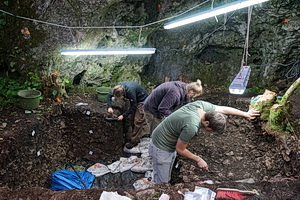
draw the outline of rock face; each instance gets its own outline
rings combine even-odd
[[[59,70],[64,77],[72,79],[82,71],[87,70],[80,84],[89,85],[104,85],[109,86],[121,80],[132,80],[140,82],[162,83],[166,75],[175,81],[183,74],[192,80],[201,79],[204,84],[211,85],[228,85],[233,79],[240,68],[243,58],[247,57],[247,62],[242,64],[253,66],[248,87],[259,87],[270,86],[279,79],[291,79],[299,77],[299,67],[297,63],[300,39],[299,34],[300,26],[299,21],[300,3],[296,0],[274,0],[254,6],[250,16],[247,8],[177,28],[168,30],[163,30],[163,23],[167,22],[167,18],[176,16],[192,8],[191,13],[211,7],[210,2],[197,7],[202,2],[193,2],[185,0],[159,1],[130,0],[78,1],[55,1],[43,0],[33,1],[25,0],[14,3],[6,1],[0,3],[1,9],[12,14],[0,14],[0,37],[2,41],[1,60],[6,71],[24,74],[30,71],[37,71],[48,75],[55,70]],[[58,52],[62,49],[128,48],[138,48],[141,47],[153,47],[157,49],[155,54],[151,55],[111,56],[63,56]],[[248,22],[249,20],[249,40],[246,46]],[[248,47],[248,56],[244,54],[244,47]],[[30,34],[24,35],[24,30],[28,30]],[[220,6],[215,2],[214,7]]]

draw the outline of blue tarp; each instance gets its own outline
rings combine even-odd
[[[93,184],[95,177],[91,172],[85,171],[78,171],[77,173],[73,171],[65,170],[58,170],[52,174],[52,180],[51,189],[56,190],[78,189],[80,189],[91,188]]]

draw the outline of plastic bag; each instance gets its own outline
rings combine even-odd
[[[136,165],[138,161],[138,157],[136,156],[132,156],[128,158],[125,158],[121,157],[120,159],[121,163],[119,168],[120,172],[123,172],[129,170],[134,166]]]
[[[156,184],[150,180],[149,182],[148,178],[143,178],[141,179],[140,179],[134,182],[133,187],[134,185],[135,190],[142,190],[147,188],[152,187]]]
[[[116,173],[120,172],[120,167],[119,167],[121,163],[120,159],[119,161],[117,161],[107,166],[110,170],[111,173]]]
[[[76,172],[67,170],[58,170],[52,174],[52,178],[51,189],[60,191],[58,190],[77,189],[84,189],[91,188],[93,184],[95,177],[91,172],[85,171],[80,171]]]
[[[97,177],[104,175],[110,172],[110,171],[107,166],[99,163],[97,163],[87,169],[87,171],[91,172],[93,174]]]
[[[134,147],[130,149],[129,149],[124,146],[123,151],[127,153],[136,154],[141,153],[140,149],[139,149],[138,145]]]
[[[99,200],[131,200],[131,199],[125,196],[122,196],[120,195],[116,192],[109,192],[103,191],[101,195]]]
[[[187,192],[183,195],[185,195],[184,200],[214,200],[214,199],[216,195],[216,193],[211,190],[207,188],[196,186],[194,192]]]
[[[140,159],[139,157],[139,162],[134,166],[131,168],[131,171],[139,173],[144,173],[144,172],[153,170],[152,162],[151,158],[145,157],[141,157]]]

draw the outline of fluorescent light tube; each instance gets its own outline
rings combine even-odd
[[[229,92],[232,94],[243,94],[246,88],[249,78],[251,71],[251,67],[249,66],[243,66],[232,82],[229,88]]]
[[[154,48],[136,48],[134,49],[84,49],[66,50],[62,50],[60,51],[62,55],[118,55],[137,54],[154,54],[156,49]]]
[[[264,2],[269,1],[270,0],[238,0],[240,1],[233,2],[216,8],[200,13],[185,17],[181,19],[176,20],[171,22],[166,23],[164,26],[165,29],[170,29],[184,25],[198,21],[212,17],[222,14],[240,9],[247,7]]]

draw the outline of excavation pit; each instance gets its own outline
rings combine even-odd
[[[6,187],[14,191],[20,191],[19,196],[25,191],[31,191],[35,188],[47,189],[50,196],[51,175],[57,170],[64,169],[70,169],[70,164],[79,170],[85,169],[98,162],[107,165],[129,155],[123,153],[124,135],[130,124],[116,121],[108,121],[105,104],[100,102],[93,96],[85,96],[73,95],[62,104],[52,105],[51,112],[49,106],[43,105],[30,114],[25,114],[24,110],[18,109],[13,112],[9,110],[3,110],[0,117],[2,123],[1,128],[1,153],[0,157],[1,169],[0,179],[1,187]],[[259,125],[241,117],[228,116],[228,129],[226,133],[219,136],[202,130],[188,147],[192,152],[202,156],[209,165],[210,170],[216,173],[208,173],[198,168],[194,162],[179,156],[178,163],[180,167],[173,172],[173,187],[166,190],[174,192],[174,199],[180,199],[177,192],[179,185],[192,189],[194,185],[199,185],[202,180],[213,180],[216,185],[204,185],[215,190],[217,186],[226,187],[230,186],[239,188],[256,189],[271,199],[280,199],[280,195],[296,199],[299,186],[299,151],[289,139],[287,144],[291,151],[289,155],[289,162],[284,159],[284,146],[272,136],[262,133]],[[90,192],[99,197],[99,193],[94,193],[95,189],[110,190],[114,188],[120,190],[133,191],[133,182],[145,176],[136,172],[126,171],[122,173],[107,174],[96,179]],[[210,94],[201,99],[220,105],[225,105],[247,110],[250,98],[216,94]],[[292,112],[293,119],[300,119],[300,114],[296,105]],[[247,183],[236,183],[235,181],[246,180],[252,178],[255,182],[251,184]],[[11,196],[19,194],[6,190],[2,193]],[[299,102],[298,97],[292,98],[294,104]],[[158,191],[162,192],[162,185]],[[279,188],[274,192],[273,188]],[[41,192],[42,189],[35,189]],[[73,191],[74,196],[77,191]],[[297,128],[296,124],[292,124]]]

